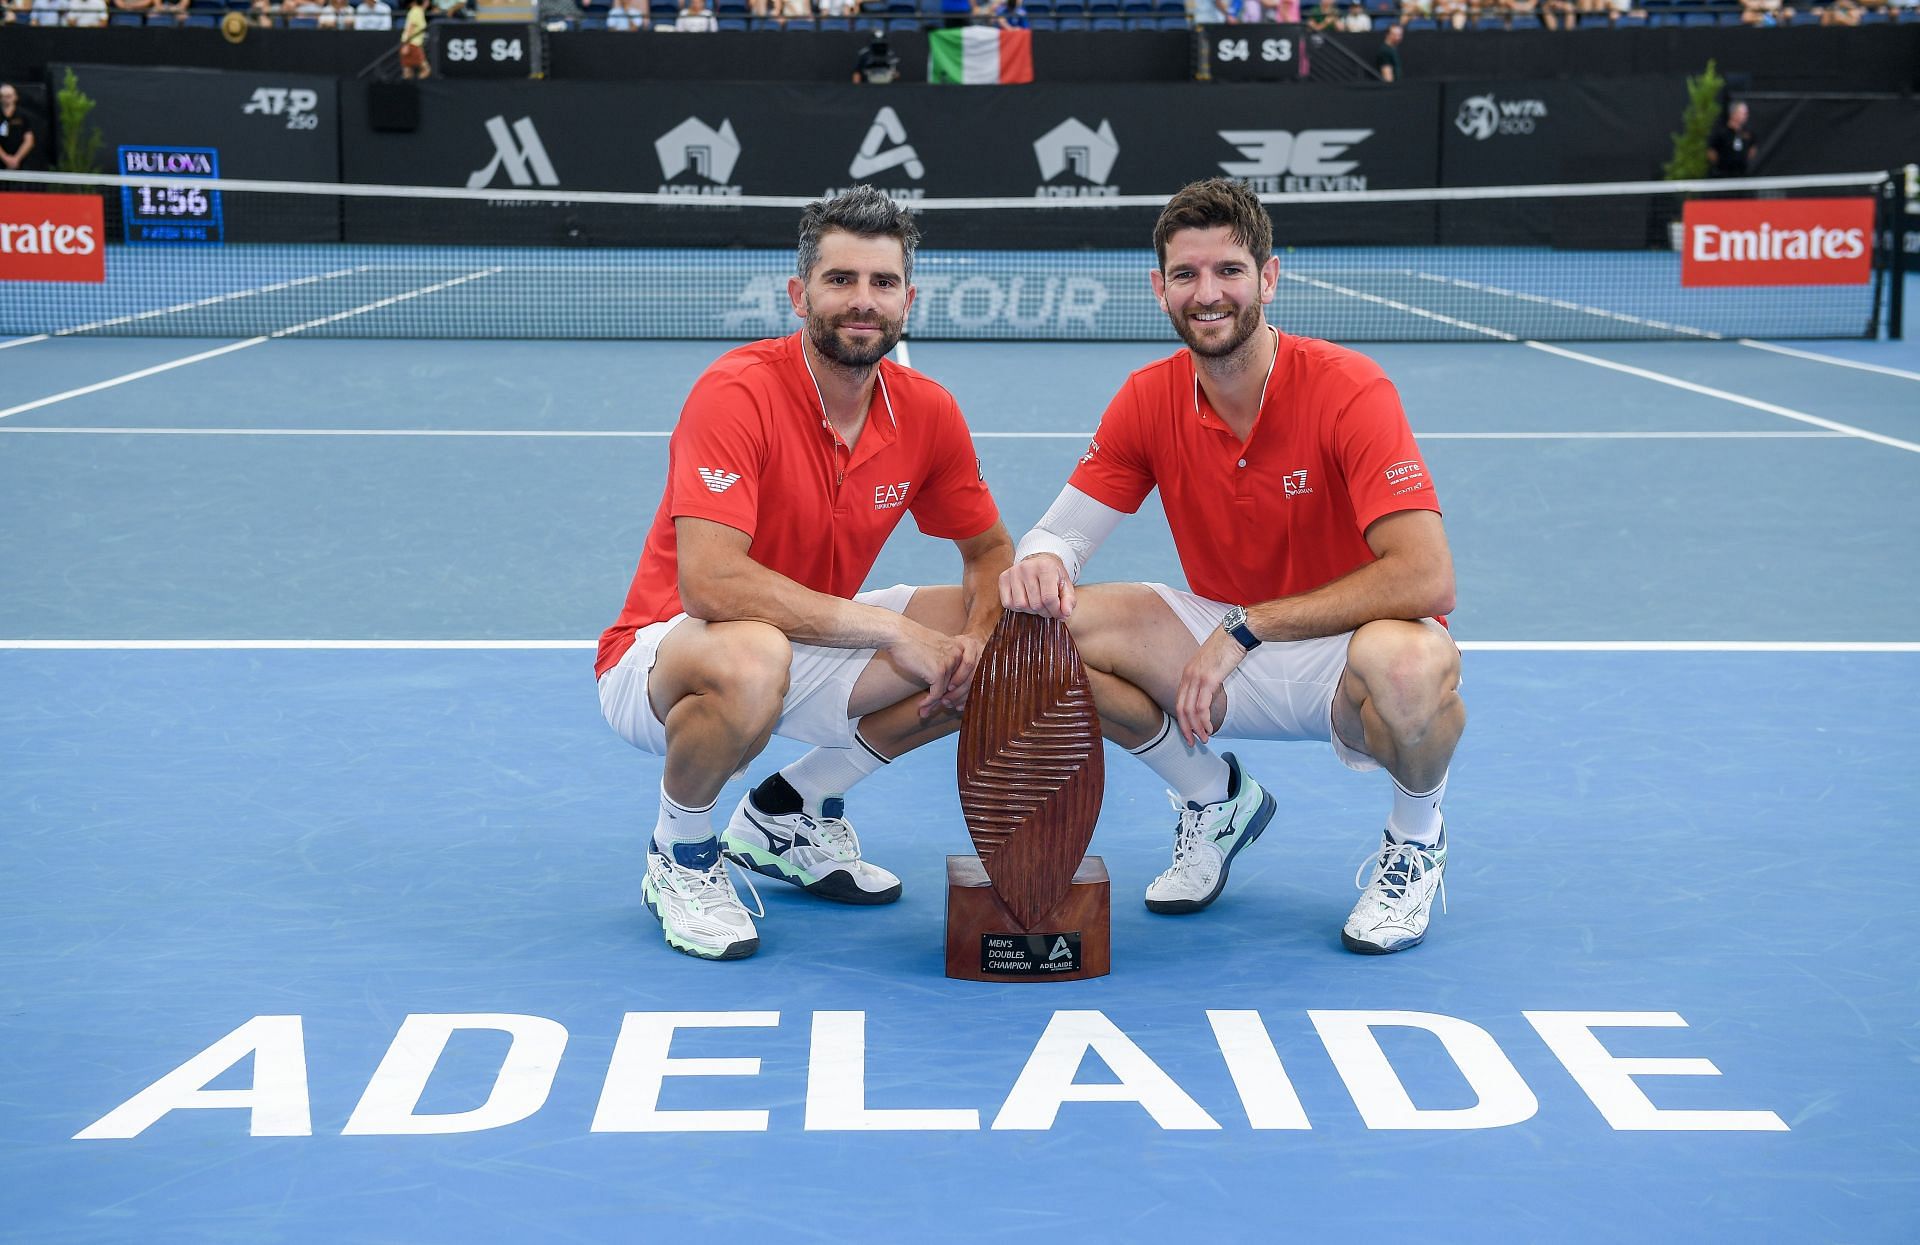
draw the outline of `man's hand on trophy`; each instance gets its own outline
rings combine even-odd
[[[1075,601],[1074,586],[1060,557],[1052,553],[1036,553],[1024,558],[1002,573],[1000,580],[1001,603],[1006,609],[1053,618],[1065,619],[1071,616]]]

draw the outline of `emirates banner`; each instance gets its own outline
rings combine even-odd
[[[105,230],[102,200],[98,196],[51,193],[0,193],[0,280],[100,283],[104,281]]]
[[[1694,200],[1684,205],[1683,287],[1865,285],[1872,279],[1872,243],[1876,203],[1872,198],[1726,201]]]

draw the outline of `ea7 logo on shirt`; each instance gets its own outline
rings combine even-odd
[[[1384,476],[1387,483],[1395,488],[1395,495],[1419,490],[1428,486],[1425,476],[1424,464],[1418,460],[1402,460],[1391,465],[1385,469]]]
[[[898,508],[905,504],[912,481],[897,482],[875,486],[874,495],[874,506],[875,510]]]
[[[741,477],[739,472],[728,472],[699,466],[698,473],[710,491],[719,494],[726,492]]]
[[[1080,457],[1079,463],[1084,464],[1092,460],[1098,452],[1100,448],[1096,439],[1090,441],[1089,446],[1085,454]]]
[[[1285,496],[1290,498],[1312,494],[1313,490],[1308,483],[1308,471],[1304,469],[1284,474],[1282,480]]]

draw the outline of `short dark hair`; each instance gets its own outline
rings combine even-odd
[[[1152,237],[1159,266],[1165,269],[1167,240],[1177,231],[1227,226],[1233,240],[1250,250],[1256,267],[1263,267],[1272,254],[1272,220],[1254,192],[1243,182],[1222,176],[1187,184],[1170,199],[1156,221]]]
[[[820,260],[820,239],[828,232],[838,230],[863,238],[892,237],[902,245],[904,264],[903,279],[910,285],[915,253],[920,235],[911,213],[884,192],[864,184],[850,188],[831,200],[813,201],[804,209],[800,220],[797,253],[797,271],[802,280],[806,280]]]

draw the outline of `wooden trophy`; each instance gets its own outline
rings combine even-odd
[[[979,981],[1072,980],[1103,976],[1110,972],[1110,885],[1103,861],[1087,854],[1103,794],[1104,767],[1098,718],[1084,669],[1063,621],[1008,611],[984,648],[963,718],[957,760],[960,805],[977,855],[948,856],[946,977]]]

